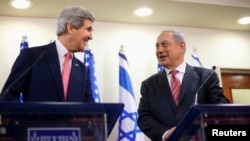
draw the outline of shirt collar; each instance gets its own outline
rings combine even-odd
[[[184,62],[182,63],[174,69],[177,70],[179,71],[177,72],[180,72],[184,74],[186,69],[186,62]],[[166,73],[169,74],[171,70],[166,68],[165,69]]]
[[[64,45],[57,39],[55,40],[57,41],[55,41],[58,54],[59,57],[64,57],[65,55],[68,51]]]

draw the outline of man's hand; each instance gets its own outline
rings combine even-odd
[[[174,128],[169,129],[167,133],[164,137],[164,141],[167,141],[172,134],[176,128],[177,127],[172,127]]]

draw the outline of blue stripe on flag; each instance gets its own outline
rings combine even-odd
[[[122,59],[128,63],[126,56],[126,55],[121,52],[120,51],[119,55]]]
[[[28,41],[24,40],[23,40],[20,45],[20,50],[25,49],[23,48],[28,48]]]
[[[131,81],[129,75],[126,70],[122,67],[120,65],[119,69],[120,73],[119,72],[119,77],[122,78],[123,76],[123,79],[119,79],[119,84],[124,87],[127,91],[129,91],[130,94],[134,97],[133,93],[133,89],[131,83]]]
[[[165,68],[163,66],[158,63],[157,70],[159,72],[163,70]]]
[[[191,58],[192,56],[192,62],[193,66],[200,67],[202,67],[202,64],[197,54],[192,54]]]

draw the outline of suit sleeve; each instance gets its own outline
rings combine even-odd
[[[209,81],[208,79],[208,82],[205,87],[205,91],[208,91],[206,92],[207,102],[205,103],[214,104],[222,104],[229,103],[229,100],[225,97],[223,88],[221,87],[220,87],[219,83],[219,79],[216,73],[214,72],[211,77]]]
[[[87,88],[86,92],[84,102],[94,102],[93,96],[91,88],[91,83],[90,76],[89,72],[90,73],[89,69],[87,69],[87,85],[86,90]]]
[[[2,96],[1,101],[19,101],[19,97],[21,92],[25,91],[25,86],[27,86],[29,76],[29,72],[25,72],[30,65],[32,64],[32,60],[35,60],[33,59],[29,59],[29,53],[27,49],[23,49],[15,61],[11,69],[10,75],[8,77],[3,88],[2,93],[6,95]]]
[[[152,111],[150,105],[149,87],[149,83],[148,85],[147,81],[143,81],[141,87],[141,96],[139,105],[138,110],[139,117],[138,120],[138,125],[143,132],[144,133],[152,140],[162,140],[162,136],[168,129],[164,126],[154,119]]]

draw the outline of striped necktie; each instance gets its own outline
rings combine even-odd
[[[176,78],[176,74],[179,72],[177,70],[174,70],[170,71],[171,75],[171,89],[174,101],[175,101],[175,102],[177,106],[179,98],[180,86],[181,88],[180,81]]]

